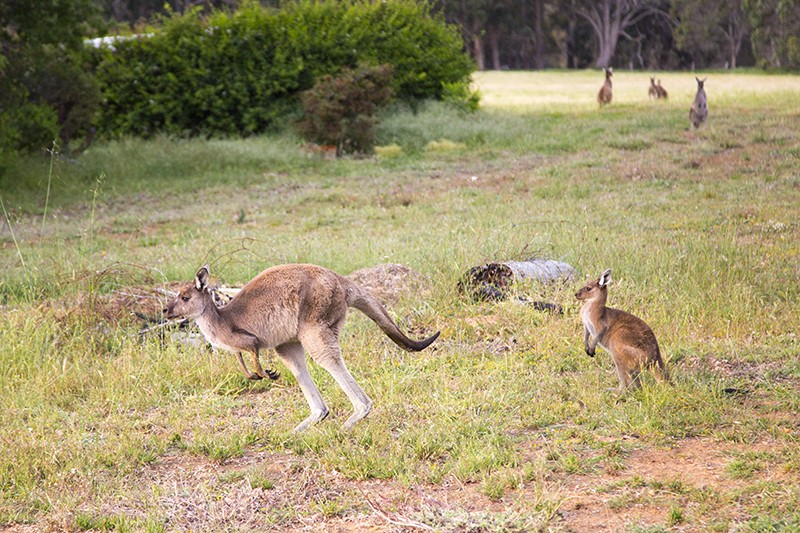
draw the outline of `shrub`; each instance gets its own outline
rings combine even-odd
[[[298,123],[298,130],[302,137],[311,142],[323,145],[336,145],[338,155],[345,153],[371,153],[375,143],[375,126],[379,120],[375,117],[376,108],[388,104],[392,94],[391,84],[393,79],[392,68],[387,65],[372,67],[362,65],[355,69],[344,68],[338,76],[327,75],[322,77],[316,85],[302,94],[301,99],[305,115]]]
[[[15,162],[19,151],[34,151],[52,145],[53,140],[57,137],[59,131],[56,113],[50,106],[27,103],[3,109],[0,115],[0,178],[2,178],[6,171]]]
[[[430,5],[409,0],[389,0],[382,2],[359,0],[341,2],[303,0],[277,11],[261,8],[256,2],[246,3],[235,13],[217,13],[203,20],[197,11],[162,19],[162,29],[155,34],[116,42],[112,47],[91,51],[103,95],[99,127],[107,135],[133,134],[147,136],[160,132],[181,135],[262,133],[277,123],[278,119],[300,113],[300,95],[323,76],[337,74],[343,67],[356,68],[360,61],[370,65],[391,64],[394,74],[392,89],[399,99],[441,99],[457,85],[467,86],[474,65],[463,52],[462,41],[455,27],[445,23],[441,17],[431,15]]]

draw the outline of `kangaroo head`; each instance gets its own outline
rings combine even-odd
[[[576,298],[583,301],[593,301],[602,299],[601,303],[604,304],[607,294],[607,287],[611,280],[611,270],[607,268],[598,279],[590,281],[575,294]]]
[[[208,283],[210,278],[209,265],[207,264],[198,270],[194,281],[190,284],[180,290],[176,296],[168,301],[163,311],[166,318],[188,317],[194,318],[202,315],[207,305],[213,305],[209,291]]]
[[[698,86],[698,90],[700,90],[704,88],[704,82],[705,82],[707,78],[705,78],[702,80],[696,77],[696,79]]]
[[[606,68],[608,69],[604,69],[606,77],[606,79],[610,79],[612,75],[613,68],[611,67]]]
[[[655,79],[654,77],[650,77],[652,87],[653,86],[655,86]],[[660,84],[660,79],[659,82]]]

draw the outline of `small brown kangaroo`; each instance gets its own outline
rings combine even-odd
[[[605,77],[605,83],[601,88],[597,96],[597,100],[601,107],[604,104],[609,104],[612,100],[612,84],[611,80],[612,72],[612,67],[605,69],[604,67]]]
[[[650,77],[650,79],[651,83],[649,88],[648,89],[648,96],[650,100],[660,98],[660,94],[656,85],[655,79],[654,77]]]
[[[689,118],[690,116],[691,129],[697,129],[706,123],[708,116],[707,96],[704,89],[704,83],[707,78],[700,80],[696,78],[698,89],[693,103],[690,109]]]
[[[163,311],[166,318],[187,317],[194,318],[206,340],[216,347],[235,352],[247,379],[278,378],[279,374],[270,370],[264,371],[259,362],[259,351],[274,348],[278,357],[294,375],[311,409],[311,414],[294,429],[299,433],[327,417],[329,411],[306,366],[305,351],[323,368],[331,374],[353,404],[354,412],[343,425],[344,429],[350,429],[370,412],[373,403],[355,381],[345,365],[338,340],[349,307],[354,307],[372,319],[393,342],[407,351],[419,351],[425,349],[439,336],[439,332],[424,340],[415,342],[403,334],[379,301],[363,287],[326,268],[307,264],[291,264],[275,266],[263,271],[250,281],[224,307],[216,308],[209,285],[210,268],[208,263],[199,269],[194,280],[169,301]],[[256,373],[249,372],[242,358],[242,352],[251,353]]]
[[[606,269],[598,279],[590,281],[575,294],[576,298],[584,302],[580,314],[584,327],[584,343],[586,353],[593,357],[598,343],[610,352],[620,381],[620,393],[624,394],[630,387],[637,388],[641,387],[640,374],[643,369],[650,368],[658,382],[668,383],[669,379],[654,332],[643,320],[629,313],[606,306],[608,292],[607,288],[611,280],[611,269]]]
[[[659,98],[668,99],[668,93],[666,89],[661,85],[661,83],[660,78],[657,82],[656,88],[658,95]]]

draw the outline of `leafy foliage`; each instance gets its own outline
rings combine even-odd
[[[360,62],[391,65],[395,73],[392,88],[396,97],[407,100],[443,97],[445,84],[467,84],[474,65],[462,52],[458,31],[431,14],[430,5],[407,0],[372,3],[360,0],[352,2],[299,2],[278,11],[266,10],[255,3],[247,3],[234,13],[217,13],[203,20],[196,11],[185,15],[172,15],[162,21],[162,30],[150,36],[120,41],[94,56],[104,101],[100,117],[100,128],[110,135],[131,134],[148,136],[156,132],[183,135],[214,134],[249,134],[266,131],[281,118],[299,112],[299,93],[312,87],[319,77],[335,74],[343,67],[354,68]]]
[[[743,0],[746,11],[749,15],[752,28],[752,39],[754,51],[762,66],[796,69],[800,68],[800,38],[797,33],[800,26],[800,0]]]
[[[91,0],[45,0],[36,3],[35,10],[27,1],[12,0],[0,3],[0,109],[0,176],[16,157],[18,151],[32,151],[50,146],[60,132],[64,144],[68,144],[70,137],[83,134],[88,128],[99,100],[99,95],[92,80],[83,71],[74,53],[81,48],[83,37],[97,21],[97,11]]]
[[[298,128],[302,136],[308,141],[323,145],[335,145],[338,153],[371,152],[375,143],[375,127],[378,120],[375,116],[376,108],[388,104],[392,94],[391,85],[393,78],[392,68],[387,65],[375,67],[361,65],[356,69],[345,68],[338,76],[326,75],[312,88],[300,95],[305,115],[298,123]]]

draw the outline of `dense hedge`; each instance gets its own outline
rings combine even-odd
[[[462,41],[455,27],[445,24],[441,18],[431,14],[429,3],[406,0],[301,1],[279,10],[268,10],[250,2],[233,13],[217,13],[203,20],[195,13],[165,19],[159,33],[114,43],[111,47],[93,53],[103,98],[98,127],[103,135],[170,133],[180,135],[257,133],[269,128],[277,118],[298,110],[299,93],[312,87],[319,77],[361,64],[391,64],[395,75],[392,88],[396,97],[406,100],[440,98],[455,85],[466,85],[475,66],[462,50]]]

